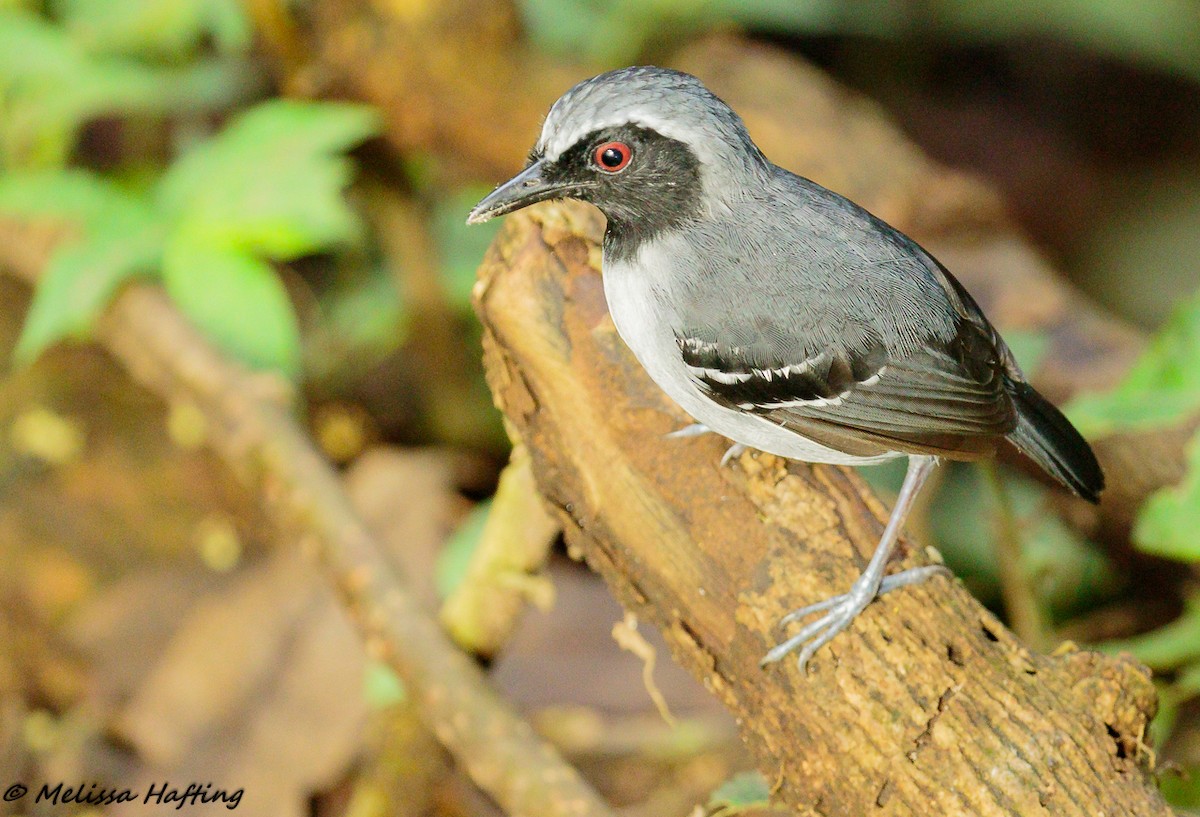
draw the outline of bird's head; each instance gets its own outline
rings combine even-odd
[[[568,198],[584,200],[597,206],[609,220],[609,233],[640,240],[695,217],[738,188],[766,162],[734,112],[692,75],[656,67],[634,67],[608,72],[578,84],[563,95],[551,108],[525,170],[489,194],[471,211],[467,222],[474,225],[544,200]]]

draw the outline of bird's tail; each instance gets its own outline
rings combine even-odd
[[[1078,495],[1094,503],[1099,502],[1099,495],[1104,487],[1104,474],[1090,446],[1060,411],[1043,397],[1027,383],[1010,380],[1008,389],[1017,410],[1018,419],[1016,427],[1007,437],[1021,451],[1057,480]]]

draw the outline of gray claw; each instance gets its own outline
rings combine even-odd
[[[720,461],[720,465],[724,468],[731,460],[738,458],[741,454],[747,450],[747,446],[740,443],[735,443],[726,450]]]
[[[699,423],[694,423],[664,435],[666,439],[688,438],[689,437],[699,436],[711,432],[708,427]]]

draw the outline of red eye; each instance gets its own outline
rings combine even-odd
[[[605,172],[614,173],[621,171],[628,165],[632,157],[632,152],[629,146],[623,142],[614,141],[600,144],[595,150],[593,156],[596,166]]]

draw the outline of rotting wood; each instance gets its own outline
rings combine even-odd
[[[1140,740],[1156,703],[1148,671],[1129,658],[1074,651],[1049,657],[1032,654],[958,584],[942,578],[885,597],[814,658],[805,678],[791,661],[762,671],[757,661],[779,636],[774,622],[796,605],[829,596],[848,587],[877,543],[886,512],[858,477],[847,469],[791,463],[763,453],[746,453],[729,468],[717,465],[726,441],[720,438],[664,439],[689,419],[650,381],[619,338],[606,310],[598,262],[602,217],[587,205],[554,202],[511,217],[484,261],[476,291],[477,309],[485,329],[485,360],[495,398],[529,450],[539,489],[557,511],[570,545],[600,572],[626,608],[662,629],[675,657],[731,709],[764,774],[781,785],[780,796],[801,813],[852,815],[1167,815],[1171,812],[1146,774]],[[897,569],[926,561],[904,544]]]

